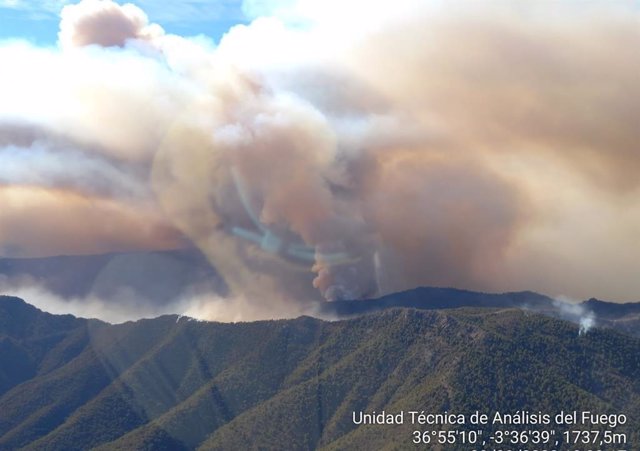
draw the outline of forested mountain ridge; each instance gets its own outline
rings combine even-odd
[[[42,312],[15,298],[1,297],[0,306],[0,353],[2,389],[0,396],[0,449],[52,450],[215,449],[411,449],[411,426],[355,426],[352,420],[352,411],[411,410],[463,412],[503,410],[559,411],[568,408],[627,414],[630,420],[625,429],[631,436],[640,423],[640,340],[611,331],[596,329],[581,337],[575,324],[515,309],[463,309],[441,310],[390,309],[342,321],[329,322],[311,318],[231,324],[203,322],[172,316],[115,325]]]
[[[593,298],[580,303],[571,303],[529,291],[500,293],[485,293],[452,288],[430,287],[420,287],[369,300],[348,300],[322,304],[320,312],[331,317],[346,318],[392,308],[439,309],[448,309],[465,307],[502,308],[516,308],[578,323],[582,321],[589,325],[611,328],[640,337],[640,303],[619,303],[602,301]]]

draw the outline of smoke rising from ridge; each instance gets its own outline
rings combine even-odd
[[[244,9],[254,22],[232,28],[219,43],[167,34],[137,7],[104,0],[85,0],[62,10],[59,48],[45,49],[18,42],[0,44],[0,212],[0,253],[27,256],[180,247],[188,241],[199,248],[222,275],[236,298],[259,305],[262,311],[298,312],[321,296],[328,300],[370,297],[423,284],[499,291],[524,288],[579,297],[635,299],[639,290],[636,230],[640,226],[638,129],[633,119],[640,114],[640,44],[639,11],[603,3],[585,9],[576,2],[559,5],[459,2],[450,5],[412,1],[382,2],[363,2],[245,2]]]

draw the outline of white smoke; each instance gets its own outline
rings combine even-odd
[[[63,10],[58,48],[39,48],[27,43],[0,43],[0,250],[24,256],[103,252],[107,250],[175,248],[188,241],[198,247],[225,278],[241,311],[252,303],[259,312],[297,311],[322,296],[330,300],[367,297],[424,284],[496,291],[523,287],[544,292],[565,292],[575,297],[632,298],[640,290],[637,231],[640,224],[637,171],[639,131],[632,118],[640,116],[638,10],[606,2],[585,9],[581,3],[498,2],[348,1],[245,1],[244,9],[253,22],[231,28],[218,43],[168,34],[138,7],[105,0],[84,0]],[[614,281],[608,288],[596,282],[604,277]]]
[[[594,313],[583,305],[565,296],[559,296],[554,299],[553,305],[561,318],[579,324],[579,336],[586,335],[592,327],[596,326],[596,317]]]

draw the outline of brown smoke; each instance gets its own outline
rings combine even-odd
[[[65,6],[62,11],[59,38],[61,45],[67,47],[80,47],[94,44],[106,47],[116,46],[121,48],[129,40],[150,40],[164,33],[161,27],[149,24],[146,14],[140,9],[132,4],[119,5],[111,1],[105,0],[85,0],[77,4]]]
[[[634,120],[640,112],[640,88],[633,75],[640,72],[640,30],[637,26],[637,14],[626,14],[613,8],[583,13],[569,8],[563,20],[553,16],[553,5],[547,11],[531,11],[529,17],[489,8],[485,11],[445,13],[426,27],[422,17],[407,20],[371,37],[357,48],[349,63],[356,73],[397,105],[407,108],[426,125],[443,126],[450,139],[471,152],[489,152],[494,159],[536,153],[552,162],[571,165],[573,170],[608,188],[627,190],[637,188],[640,179],[635,176],[639,155],[636,144],[639,133]],[[376,67],[403,68],[390,74]]]
[[[3,240],[5,254],[27,257],[47,256],[65,254],[92,254],[117,251],[148,249],[168,249],[184,246],[184,241],[179,233],[167,226],[163,218],[158,217],[156,213],[146,208],[140,209],[107,199],[91,198],[73,192],[48,188],[44,190],[38,187],[0,187],[0,209],[2,216],[0,223],[0,235]]]
[[[386,2],[370,2],[364,15],[359,1],[295,4],[233,29],[216,45],[165,34],[137,8],[102,0],[86,0],[63,11],[59,50],[41,50],[21,43],[0,46],[0,56],[7,68],[0,77],[0,146],[2,192],[29,192],[20,202],[3,200],[1,248],[19,248],[24,254],[84,252],[89,249],[165,247],[178,244],[183,234],[205,253],[243,305],[261,303],[263,311],[300,312],[300,305],[318,298],[314,286],[328,300],[367,297],[424,284],[490,290],[532,289],[552,294],[632,299],[639,291],[636,230],[640,225],[638,193],[640,88],[635,79],[640,70],[638,13],[618,5],[583,8],[572,2],[562,5],[459,2],[435,7],[413,0],[400,1],[392,11]],[[32,220],[52,227],[19,230],[19,223]],[[52,214],[53,205],[68,205],[64,218]],[[108,227],[98,221],[106,214]]]

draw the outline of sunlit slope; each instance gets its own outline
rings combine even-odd
[[[0,298],[0,342],[12,345],[0,347],[1,369],[12,367],[14,358],[35,368],[16,379],[0,397],[0,449],[62,450],[111,449],[179,450],[184,449],[411,449],[412,426],[355,426],[351,419],[353,410],[380,411],[420,410],[434,412],[586,410],[625,413],[630,419],[624,431],[633,434],[640,424],[640,339],[598,328],[581,337],[575,324],[512,309],[469,309],[435,310],[391,309],[348,320],[328,322],[310,318],[230,324],[200,322],[169,316],[112,326],[96,322],[45,314],[14,298]]]

